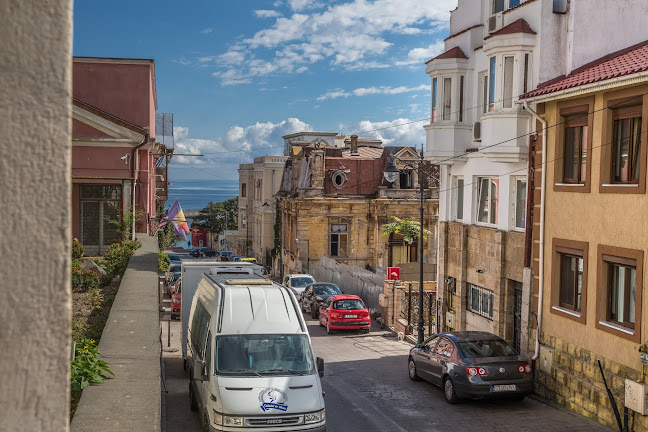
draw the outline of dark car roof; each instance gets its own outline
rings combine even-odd
[[[478,331],[457,331],[453,332],[439,333],[431,336],[445,336],[452,340],[456,342],[472,341],[477,340],[501,340],[502,338],[498,336],[488,332]]]

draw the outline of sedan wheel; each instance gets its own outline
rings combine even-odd
[[[454,386],[450,378],[446,377],[443,384],[444,394],[447,402],[451,404],[454,404],[458,402],[458,398],[455,391]]]
[[[333,333],[335,331],[330,328],[330,323],[331,322],[327,321],[327,327],[326,325],[327,332],[329,335]]]
[[[316,310],[314,306],[315,305],[311,306],[311,317],[314,319],[318,318],[319,314],[317,310]]]
[[[420,381],[421,378],[418,375],[416,370],[416,366],[414,360],[410,357],[408,364],[408,370],[410,379],[414,381]]]

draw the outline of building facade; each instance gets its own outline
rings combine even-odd
[[[440,179],[439,285],[446,315],[446,328],[456,330],[484,330],[499,334],[526,354],[533,335],[534,320],[530,313],[532,304],[537,301],[537,291],[533,291],[530,267],[530,212],[526,209],[529,192],[529,151],[534,139],[535,123],[533,117],[518,101],[518,96],[536,88],[538,84],[568,73],[591,60],[628,45],[628,39],[644,40],[647,36],[623,31],[623,25],[640,26],[641,1],[631,1],[610,13],[607,2],[575,0],[568,2],[545,0],[459,0],[457,8],[451,12],[450,35],[445,41],[445,52],[426,63],[426,72],[431,78],[431,119],[425,127],[427,135],[426,157],[441,166]]]
[[[111,244],[120,240],[119,229],[108,222],[112,220],[123,220],[125,213],[134,209],[143,212],[134,225],[133,232],[152,234],[153,230],[153,221],[166,200],[166,182],[164,166],[171,156],[166,147],[155,140],[155,110],[157,105],[155,87],[154,60],[89,58],[75,57],[73,63],[73,121],[72,125],[73,235],[81,241],[88,253],[102,254]]]
[[[279,190],[287,156],[262,156],[254,158],[254,162],[250,164],[240,164],[239,169],[239,224],[237,252],[243,256],[256,258],[258,262],[268,266],[271,265],[271,251],[275,244],[274,221],[275,210],[274,201],[274,196]]]
[[[406,244],[400,236],[382,236],[382,225],[393,221],[392,215],[404,219],[419,218],[418,179],[404,166],[411,162],[416,164],[419,158],[416,150],[406,147],[382,147],[380,141],[353,137],[338,139],[347,145],[342,148],[327,145],[318,139],[305,143],[308,138],[302,137],[288,149],[291,156],[287,162],[277,204],[281,223],[280,253],[275,266],[282,269],[283,274],[308,272],[311,265],[317,265],[321,256],[332,258],[341,263],[358,267],[382,268],[404,262],[417,261],[418,243]],[[424,228],[433,233],[425,239],[423,261],[429,264],[435,263],[437,212],[436,184],[430,181],[424,184]],[[403,170],[401,174],[392,185],[384,180],[383,173],[391,156]],[[433,175],[434,167],[426,164],[426,173]]]
[[[533,232],[535,259],[533,269],[540,296],[537,309],[539,320],[537,390],[539,394],[608,426],[615,427],[616,423],[598,368],[600,361],[619,408],[629,407],[635,432],[648,430],[645,406],[639,407],[636,395],[648,393],[639,353],[646,350],[647,321],[642,313],[643,305],[648,303],[642,289],[648,282],[645,273],[648,232],[640,222],[648,210],[646,191],[648,102],[648,42],[643,42],[589,63],[556,80],[550,81],[523,96],[523,100],[534,106],[546,125],[546,156],[539,147],[536,157],[536,186],[545,196],[536,202],[535,214],[544,214],[543,226]]]

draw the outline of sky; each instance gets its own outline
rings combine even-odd
[[[450,11],[456,7],[457,0],[280,0],[123,1],[76,0],[74,6],[74,56],[155,59],[158,113],[174,113],[175,153],[202,153],[203,157],[174,157],[170,164],[170,179],[200,180],[204,178],[237,180],[238,164],[251,162],[255,156],[282,154],[283,135],[304,131],[333,132],[381,139],[385,145],[421,146],[425,141],[424,125],[430,116],[430,79],[425,73],[425,62],[443,52],[443,39],[448,36]]]

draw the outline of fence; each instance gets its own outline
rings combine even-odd
[[[310,273],[319,282],[332,282],[339,286],[342,291],[346,294],[356,295],[362,298],[368,308],[380,311],[379,297],[383,292],[384,281],[387,279],[386,270],[379,269],[374,273],[361,267],[338,263],[333,259],[326,257],[319,257],[319,265],[310,264]]]

